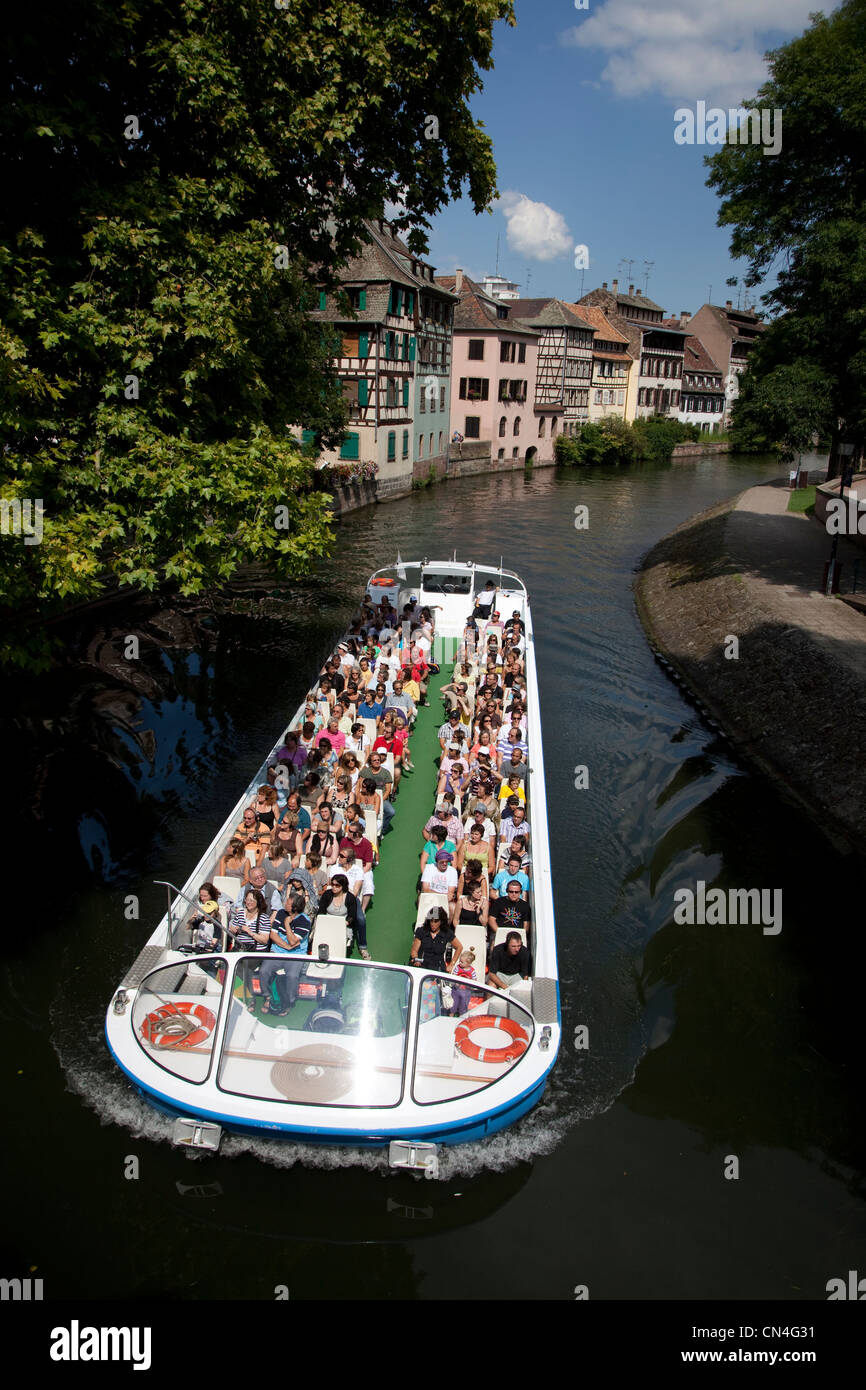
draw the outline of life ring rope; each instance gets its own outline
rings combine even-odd
[[[183,1002],[171,1005],[164,1005],[148,1014],[142,1023],[141,1030],[142,1037],[153,1046],[160,1048],[188,1049],[199,1045],[210,1037],[217,1019],[212,1011],[201,1004]],[[192,1029],[185,1021],[189,1018],[195,1018],[200,1025]]]
[[[457,1028],[455,1034],[455,1045],[460,1052],[471,1059],[485,1062],[498,1063],[516,1060],[528,1049],[529,1041],[526,1030],[514,1021],[497,1015],[483,1014],[464,1020]],[[471,1039],[472,1031],[481,1028],[492,1029],[506,1033],[511,1040],[500,1048],[481,1047]]]

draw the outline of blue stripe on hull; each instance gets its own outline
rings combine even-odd
[[[109,1044],[109,1049],[118,1065],[134,1083],[139,1093],[163,1113],[173,1117],[190,1115],[220,1124],[228,1131],[251,1136],[285,1138],[315,1144],[350,1144],[357,1147],[386,1147],[395,1138],[446,1144],[469,1142],[487,1137],[514,1123],[535,1106],[541,1099],[545,1090],[550,1068],[535,1086],[500,1107],[446,1126],[401,1128],[399,1133],[377,1134],[364,1130],[343,1129],[339,1130],[283,1125],[261,1121],[245,1120],[192,1106],[180,1105],[169,1097],[144,1085],[125,1068]]]

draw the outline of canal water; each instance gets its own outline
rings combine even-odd
[[[631,584],[641,556],[681,520],[781,470],[772,459],[708,457],[664,466],[522,473],[462,480],[349,516],[339,527],[333,557],[304,585],[240,594],[229,613],[132,601],[84,615],[61,629],[69,658],[54,675],[8,689],[1,717],[16,827],[7,842],[7,923],[0,999],[5,1100],[3,1274],[43,1278],[45,1298],[273,1299],[278,1288],[294,1299],[571,1299],[582,1285],[592,1299],[824,1299],[826,1282],[856,1267],[864,1236],[860,1018],[862,874],[763,778],[749,771],[654,659],[635,613]],[[518,1126],[486,1142],[445,1150],[439,1182],[389,1175],[384,1155],[227,1138],[218,1157],[189,1160],[169,1147],[171,1122],[138,1098],[108,1058],[101,1026],[114,986],[164,910],[156,878],[181,883],[292,712],[374,569],[394,558],[451,553],[503,564],[527,580],[536,624],[565,1039],[544,1103]],[[674,925],[674,892],[697,882],[783,891],[783,929]],[[589,506],[589,528],[574,529],[575,506]],[[576,767],[589,768],[589,788],[575,788]],[[139,642],[139,660],[125,659],[130,636]],[[574,1047],[577,1028],[586,1028],[588,1047]]]

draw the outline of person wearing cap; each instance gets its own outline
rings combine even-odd
[[[487,813],[484,804],[477,799],[464,824],[465,833],[468,835],[472,825],[478,825],[481,830],[482,840],[490,845],[495,850],[496,830],[494,823]]]
[[[423,832],[424,838],[429,841],[433,830],[437,825],[445,828],[447,837],[458,844],[463,835],[463,828],[459,817],[454,813],[453,808],[446,801],[439,801],[433,814],[424,825]]]
[[[421,875],[421,891],[447,894],[448,903],[452,906],[456,901],[457,894],[458,874],[452,863],[453,856],[450,852],[443,849],[436,852],[434,863],[426,865]]]
[[[481,591],[476,597],[475,607],[472,617],[485,620],[489,617],[494,605],[497,591],[493,580],[488,580]]]

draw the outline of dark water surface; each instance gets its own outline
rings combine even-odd
[[[134,603],[83,618],[67,638],[88,662],[34,684],[25,709],[3,719],[10,792],[35,819],[24,844],[27,886],[13,918],[10,868],[0,1008],[5,1076],[3,1274],[43,1277],[46,1298],[269,1298],[284,1284],[293,1298],[571,1298],[578,1284],[594,1299],[824,1299],[826,1281],[862,1264],[864,1147],[861,1094],[862,878],[766,781],[748,771],[655,662],[635,613],[631,587],[638,558],[658,539],[692,514],[780,470],[770,459],[708,459],[664,467],[523,474],[460,481],[349,517],[339,528],[334,557],[286,602],[250,595],[248,617],[162,612]],[[536,623],[565,1032],[563,1049],[543,1106],[518,1126],[484,1143],[444,1150],[440,1182],[389,1175],[385,1156],[228,1138],[218,1158],[190,1160],[168,1147],[171,1122],[142,1102],[109,1061],[101,1026],[114,986],[164,909],[154,877],[182,882],[299,700],[374,568],[402,556],[451,552],[504,563],[527,580]],[[783,890],[783,929],[673,925],[674,891],[696,882]],[[140,634],[140,662],[123,662],[124,637]],[[576,504],[590,506],[589,530],[574,530]],[[590,789],[575,790],[574,768],[588,765]],[[129,894],[140,898],[140,921],[124,918]],[[589,1049],[572,1047],[576,1026],[589,1027]]]

